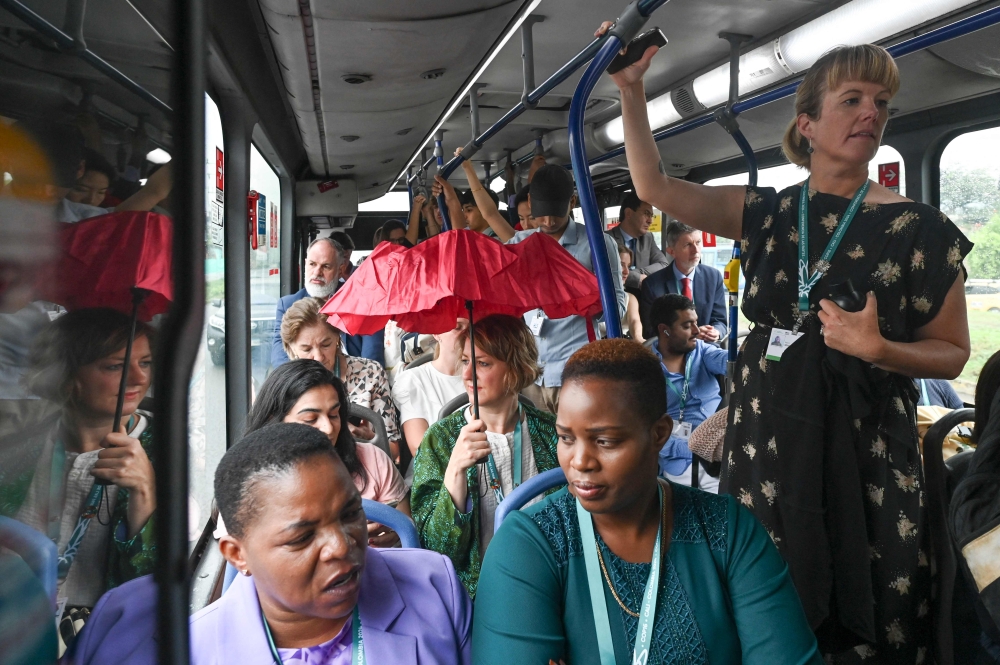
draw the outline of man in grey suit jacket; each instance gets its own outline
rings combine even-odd
[[[667,267],[669,261],[656,245],[655,239],[648,233],[652,220],[652,207],[649,203],[641,201],[633,191],[626,194],[620,210],[620,225],[607,232],[619,245],[629,248],[633,255],[633,264],[630,268],[630,274],[625,283],[625,289],[638,290],[643,280],[648,276]]]

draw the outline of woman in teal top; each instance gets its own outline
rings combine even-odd
[[[823,663],[786,567],[770,538],[752,514],[728,496],[717,496],[657,479],[657,454],[672,430],[672,421],[663,411],[666,390],[658,362],[651,352],[629,340],[606,340],[587,345],[572,356],[565,367],[557,424],[559,461],[570,485],[531,508],[511,514],[494,538],[482,568],[474,616],[473,662],[478,664],[567,662],[573,665],[604,665],[640,663],[787,664]]]

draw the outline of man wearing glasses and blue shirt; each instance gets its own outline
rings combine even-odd
[[[700,331],[694,303],[688,298],[678,294],[667,294],[656,299],[652,304],[649,317],[657,336],[652,346],[653,352],[659,357],[667,388],[667,412],[675,422],[672,433],[659,454],[660,474],[674,482],[690,486],[692,454],[688,446],[688,440],[693,430],[717,410],[722,398],[720,380],[726,374],[727,352],[699,338]],[[700,469],[699,474],[699,488],[717,494],[719,480]]]

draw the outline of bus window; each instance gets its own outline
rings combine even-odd
[[[206,290],[205,333],[192,375],[189,402],[189,543],[194,545],[211,514],[215,467],[226,449],[225,321],[224,317],[225,297],[224,222],[224,203],[225,183],[222,121],[218,106],[207,94],[205,100],[205,187],[206,229],[205,280]]]
[[[252,376],[257,389],[262,384],[271,366],[271,346],[275,328],[275,313],[280,292],[280,237],[279,233],[281,204],[280,183],[278,175],[255,146],[251,145],[250,178],[251,199],[256,193],[257,247],[250,250],[250,290],[251,322],[250,326]]]
[[[964,133],[952,140],[943,151],[940,161],[940,209],[976,244],[964,263],[968,272],[966,294],[971,342],[971,356],[959,378],[951,383],[966,402],[972,402],[975,386],[984,363],[1000,346],[1000,156],[1000,127]]]

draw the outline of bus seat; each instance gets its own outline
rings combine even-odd
[[[368,499],[362,499],[363,508],[369,521],[378,522],[396,531],[399,536],[402,547],[407,548],[420,548],[417,531],[412,519],[393,507]]]
[[[427,363],[432,362],[434,358],[434,353],[428,352],[419,356],[409,363],[403,366],[403,371],[413,369]]]
[[[950,499],[947,489],[947,468],[943,460],[942,446],[946,435],[955,427],[964,422],[974,421],[975,409],[957,409],[939,419],[926,431],[923,442],[923,461],[927,502],[928,523],[938,576],[938,592],[933,601],[935,663],[942,665],[954,665],[954,646],[952,616],[957,567],[957,558],[947,526],[947,518]]]
[[[50,600],[53,610],[56,608],[58,555],[56,545],[44,534],[12,518],[0,516],[0,547],[8,549],[18,554],[37,577]]]
[[[383,450],[387,455],[391,455],[387,433],[384,420],[381,415],[368,408],[350,402],[349,409],[350,416],[361,418],[371,423],[376,435],[375,439],[370,442]]]
[[[503,521],[510,512],[518,510],[534,497],[555,487],[566,483],[565,475],[561,468],[554,468],[539,474],[529,479],[513,490],[497,507],[494,519],[494,533],[498,531]]]
[[[444,405],[438,415],[438,420],[444,419],[469,403],[468,393],[464,393],[455,397]],[[528,397],[518,394],[519,403],[536,408],[534,402]]]

